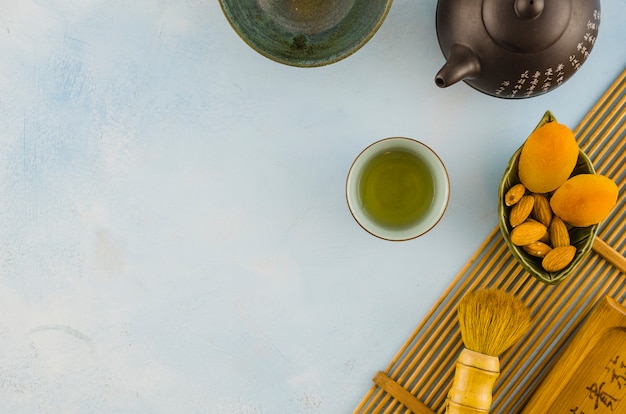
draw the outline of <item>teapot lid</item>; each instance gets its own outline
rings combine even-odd
[[[482,11],[485,28],[494,41],[501,46],[515,52],[528,53],[538,52],[549,47],[557,41],[565,31],[571,17],[571,0],[551,0],[547,1],[541,0],[484,0]]]

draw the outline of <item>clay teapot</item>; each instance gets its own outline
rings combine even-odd
[[[486,94],[503,98],[525,98],[543,94],[561,85],[575,73],[587,59],[597,38],[600,19],[600,0],[438,0],[436,15],[436,27],[439,44],[447,61],[435,77],[435,83],[443,88],[462,80],[474,88]]]

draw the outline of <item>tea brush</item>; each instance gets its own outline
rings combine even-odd
[[[446,414],[488,413],[491,407],[494,384],[500,373],[499,356],[525,335],[530,326],[530,312],[517,297],[498,289],[485,289],[468,294],[460,300],[457,311],[464,348],[457,359],[454,379],[446,403]]]

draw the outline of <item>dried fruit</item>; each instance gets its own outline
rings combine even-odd
[[[537,241],[543,237],[547,230],[546,226],[538,222],[534,221],[527,221],[512,229],[510,235],[510,239],[513,244],[519,246],[523,246],[531,243]]]
[[[553,191],[566,181],[571,174],[578,160],[579,149],[573,133],[568,127],[555,121],[547,123],[533,131],[524,143],[519,157],[518,172],[520,180],[529,191],[536,193],[547,193]]]
[[[510,211],[509,220],[511,226],[515,227],[523,223],[530,215],[533,210],[533,207],[535,200],[531,195],[525,195],[515,204],[513,206]]]
[[[549,226],[551,222],[553,214],[548,200],[545,195],[541,194],[533,193],[532,195],[534,199],[533,212],[533,216],[540,222],[546,226]]]
[[[525,195],[526,189],[523,184],[519,183],[510,188],[506,193],[504,198],[506,206],[511,206],[515,204]]]
[[[569,245],[571,246],[564,246],[553,248],[550,252],[546,254],[542,261],[542,266],[546,271],[550,272],[554,272],[559,271],[563,269],[572,261],[574,257],[576,252],[576,247]]]
[[[618,195],[618,188],[614,181],[605,176],[597,174],[580,174],[570,178],[557,189],[551,197],[550,204],[554,214],[558,215],[564,221],[572,226],[581,227],[586,227],[600,222],[606,218],[616,204]]]
[[[552,220],[549,229],[549,236],[553,247],[557,247],[566,246],[570,245],[570,239],[567,227],[563,221],[556,215]]]
[[[552,249],[549,245],[540,241],[536,241],[526,245],[522,247],[524,251],[533,256],[541,258],[546,257],[544,256],[552,250]]]
[[[518,184],[514,185],[506,192],[502,203],[508,207],[509,243],[518,247],[516,252],[540,262],[546,272],[557,272],[570,267],[579,249],[587,250],[590,244],[582,238],[586,231],[573,230],[574,227],[587,227],[605,220],[616,205],[619,191],[615,182],[604,176],[596,174],[583,174],[571,175],[587,168],[588,161],[579,148],[571,129],[553,120],[542,120],[542,126],[536,128],[523,145],[516,161]],[[570,236],[570,230],[575,231],[576,237]],[[528,208],[532,203],[532,211],[528,215]]]

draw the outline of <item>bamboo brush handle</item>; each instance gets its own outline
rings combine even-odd
[[[499,368],[499,358],[479,353],[465,348],[461,352],[457,360],[455,374],[452,386],[449,392],[446,411],[447,414],[481,414],[488,413],[492,402],[492,395],[495,382],[500,373]]]

